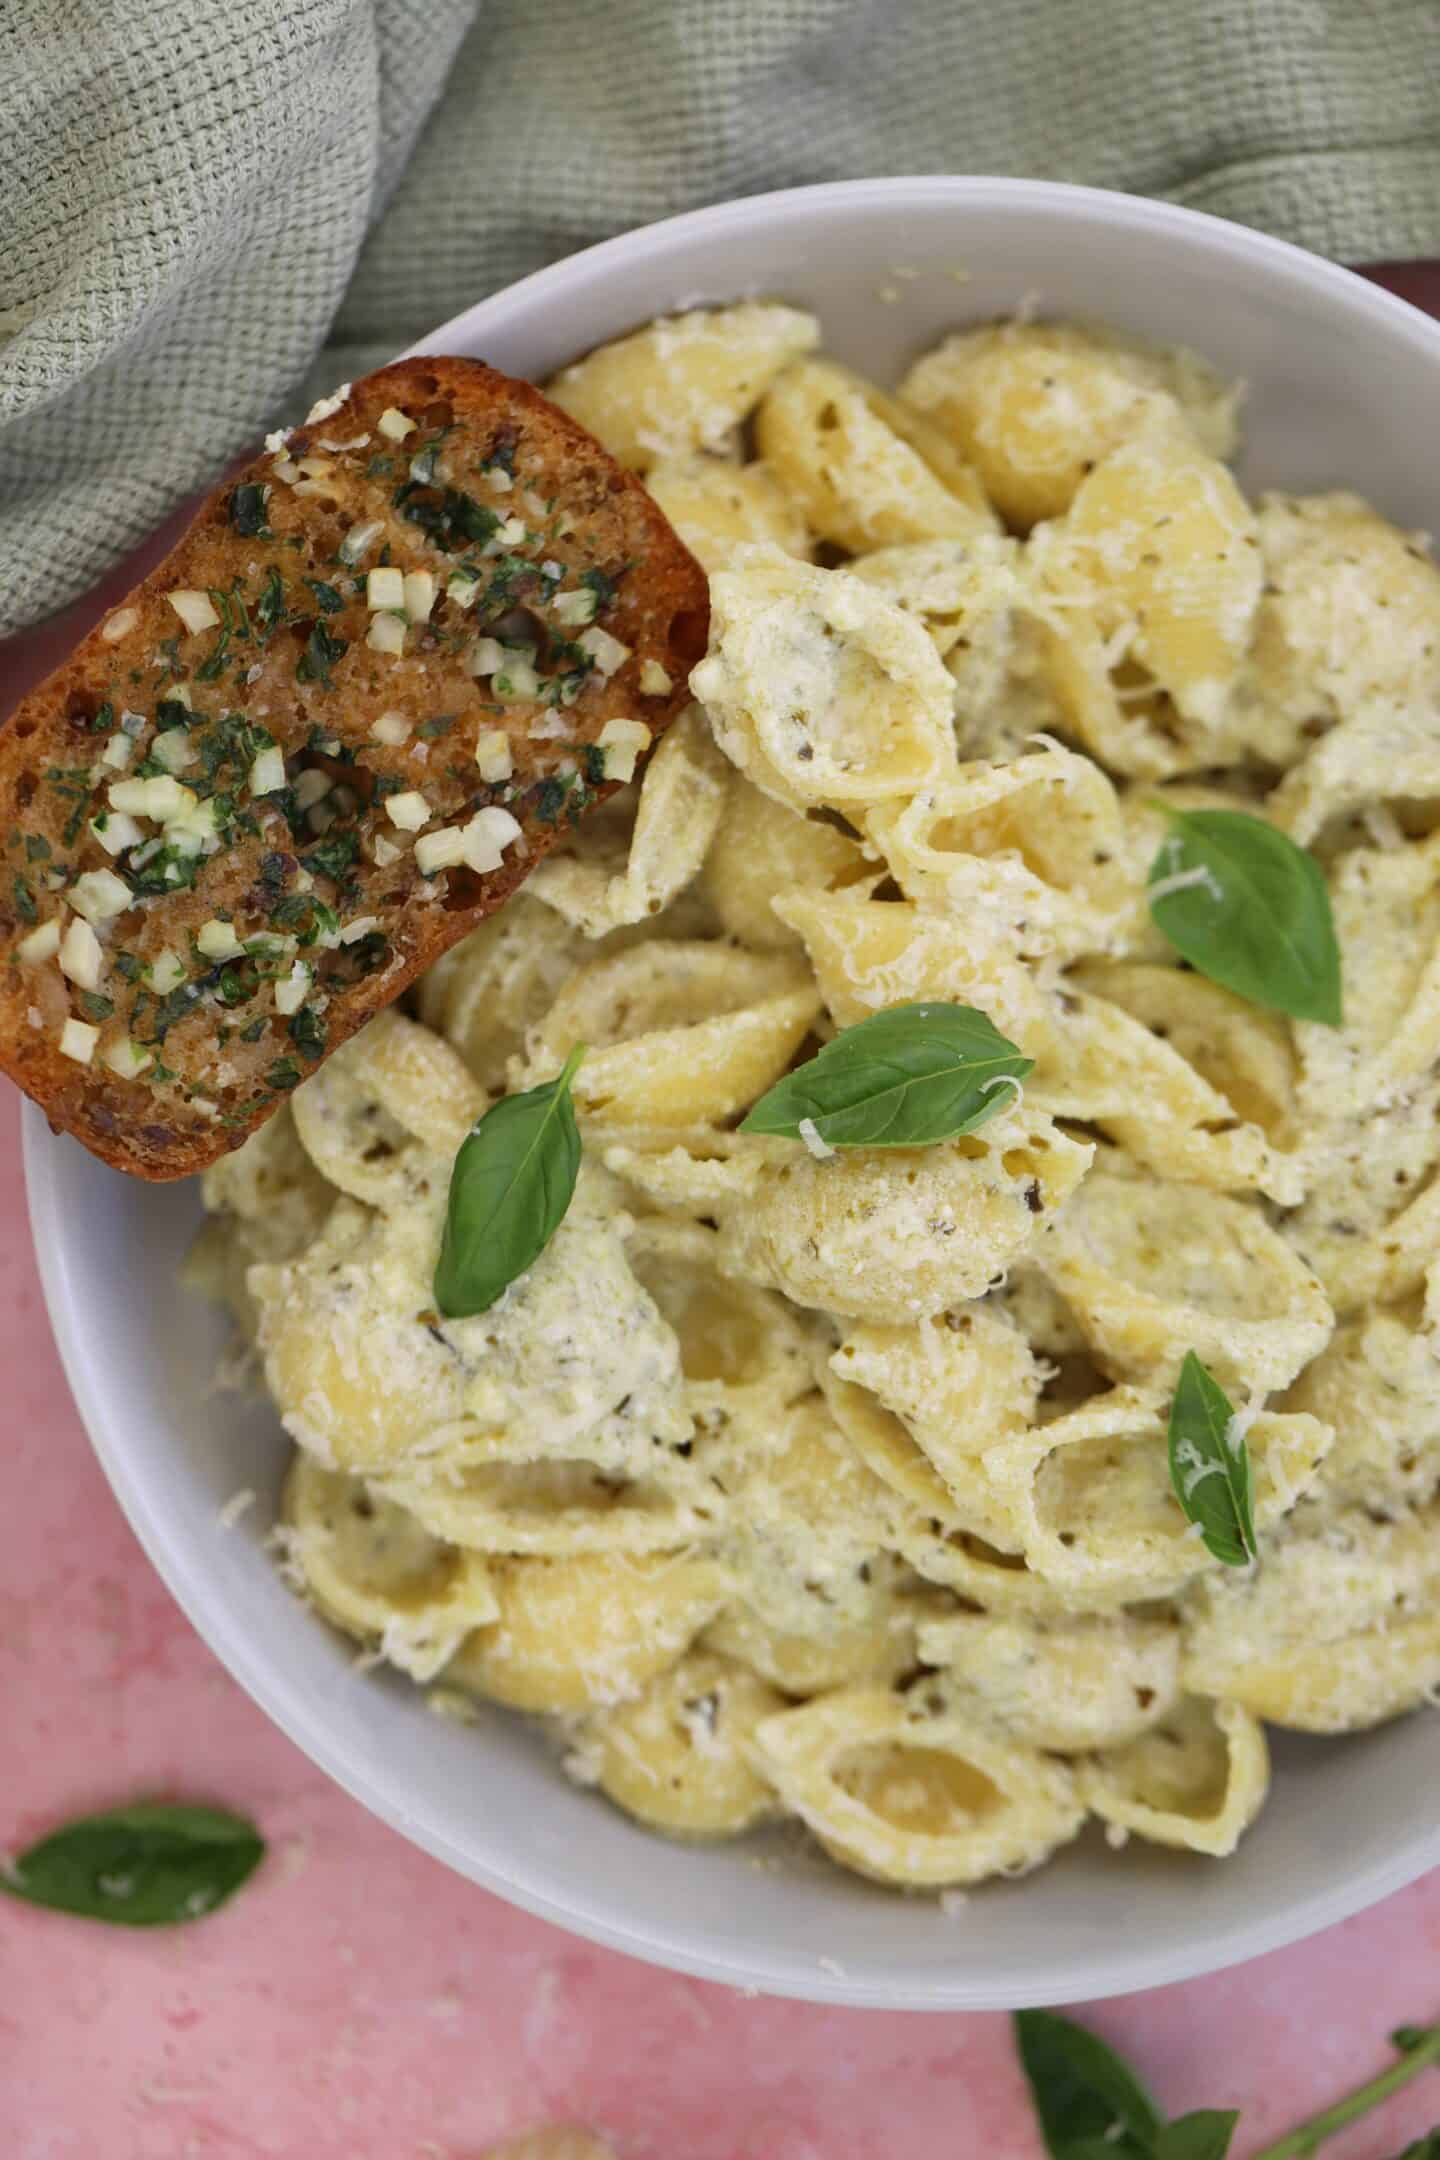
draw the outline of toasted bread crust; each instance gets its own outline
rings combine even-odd
[[[423,356],[378,371],[215,492],[172,553],[13,714],[0,736],[0,1068],[103,1161],[149,1180],[193,1173],[238,1145],[331,1050],[507,898],[586,809],[613,792],[629,758],[598,743],[609,722],[640,720],[655,740],[685,704],[688,672],[705,647],[708,607],[704,575],[637,480],[536,390],[471,359]],[[366,605],[369,570],[412,572],[408,622]],[[426,873],[415,846],[444,831],[470,858]],[[90,922],[101,955],[42,950],[81,917]],[[92,1056],[83,1064],[59,1047],[68,1020],[94,1032],[69,1037]],[[284,787],[255,790],[276,774],[271,748],[284,754]],[[98,905],[77,878],[103,871]],[[500,647],[509,640],[498,674],[476,673]],[[169,596],[194,615],[216,619],[192,630]]]

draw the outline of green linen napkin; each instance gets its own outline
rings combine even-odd
[[[360,373],[487,291],[607,234],[710,201],[806,181],[879,174],[981,171],[1061,177],[1170,197],[1353,261],[1440,255],[1440,8],[1435,0],[891,0],[7,0],[0,36],[0,636],[41,617],[85,589],[305,389]]]

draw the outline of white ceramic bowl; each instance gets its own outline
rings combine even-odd
[[[1234,1859],[1221,1863],[1136,1846],[1111,1854],[1093,1832],[1034,1877],[977,1891],[957,1913],[882,1892],[803,1853],[792,1836],[697,1850],[661,1841],[564,1779],[535,1731],[500,1710],[468,1729],[431,1715],[409,1682],[354,1670],[351,1652],[285,1592],[262,1548],[288,1445],[263,1406],[206,1388],[225,1330],[213,1313],[175,1288],[175,1272],[201,1212],[192,1188],[151,1189],[107,1171],[28,1111],[25,1137],[31,1211],[49,1307],[72,1385],[99,1457],[153,1563],[216,1654],[296,1742],[363,1803],[459,1872],[557,1923],[637,1955],[728,1983],[857,2005],[969,2010],[1092,1998],[1220,1968],[1340,1920],[1440,1863],[1440,1717],[1422,1715],[1334,1744],[1278,1736],[1272,1801]],[[955,323],[1011,310],[1032,293],[1047,313],[1090,316],[1194,347],[1248,383],[1246,482],[1306,489],[1352,484],[1405,526],[1440,525],[1440,327],[1351,275],[1250,231],[1158,203],[1047,183],[941,177],[835,184],[732,203],[630,234],[548,269],[456,318],[421,348],[479,354],[509,371],[541,377],[588,347],[676,306],[766,293],[816,309],[833,352],[884,380]],[[228,1532],[216,1520],[223,1503],[249,1485],[261,1502]]]

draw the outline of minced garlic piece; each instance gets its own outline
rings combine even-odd
[[[102,923],[124,912],[134,904],[134,897],[125,881],[113,872],[102,869],[84,873],[78,878],[68,896],[71,907],[92,924]]]
[[[615,673],[630,655],[631,649],[600,627],[593,626],[583,632],[576,642],[591,657],[598,673],[607,678]]]
[[[367,573],[366,598],[368,608],[372,610],[403,610],[406,602],[404,573],[396,566],[376,566]]]
[[[386,801],[386,812],[392,823],[403,830],[418,831],[428,822],[432,814],[430,806],[424,794],[416,789],[390,796]]]
[[[65,1022],[60,1035],[59,1048],[62,1055],[82,1065],[90,1065],[100,1038],[99,1028],[69,1017]]]
[[[475,758],[482,780],[492,784],[503,782],[511,777],[513,770],[513,758],[510,739],[503,729],[491,728],[480,731],[476,745]]]
[[[613,719],[606,723],[598,738],[606,779],[627,782],[633,779],[639,757],[649,748],[652,732],[645,723],[629,719]]]
[[[23,964],[31,966],[43,964],[56,956],[61,942],[61,931],[58,919],[52,919],[33,930],[20,940],[16,948],[17,955]]]
[[[179,588],[171,591],[166,597],[187,631],[196,634],[219,625],[220,617],[207,593],[203,590]]]
[[[136,1079],[154,1063],[152,1054],[132,1038],[122,1037],[102,1053],[102,1063],[121,1078]]]
[[[436,594],[436,584],[433,574],[426,570],[406,572],[403,581],[403,606],[411,622],[420,623],[427,621],[432,611]]]

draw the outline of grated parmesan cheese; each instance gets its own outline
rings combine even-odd
[[[1191,869],[1174,873],[1149,884],[1146,889],[1146,898],[1149,904],[1184,890],[1204,888],[1217,903],[1224,900],[1224,891],[1208,866],[1196,866]]]

